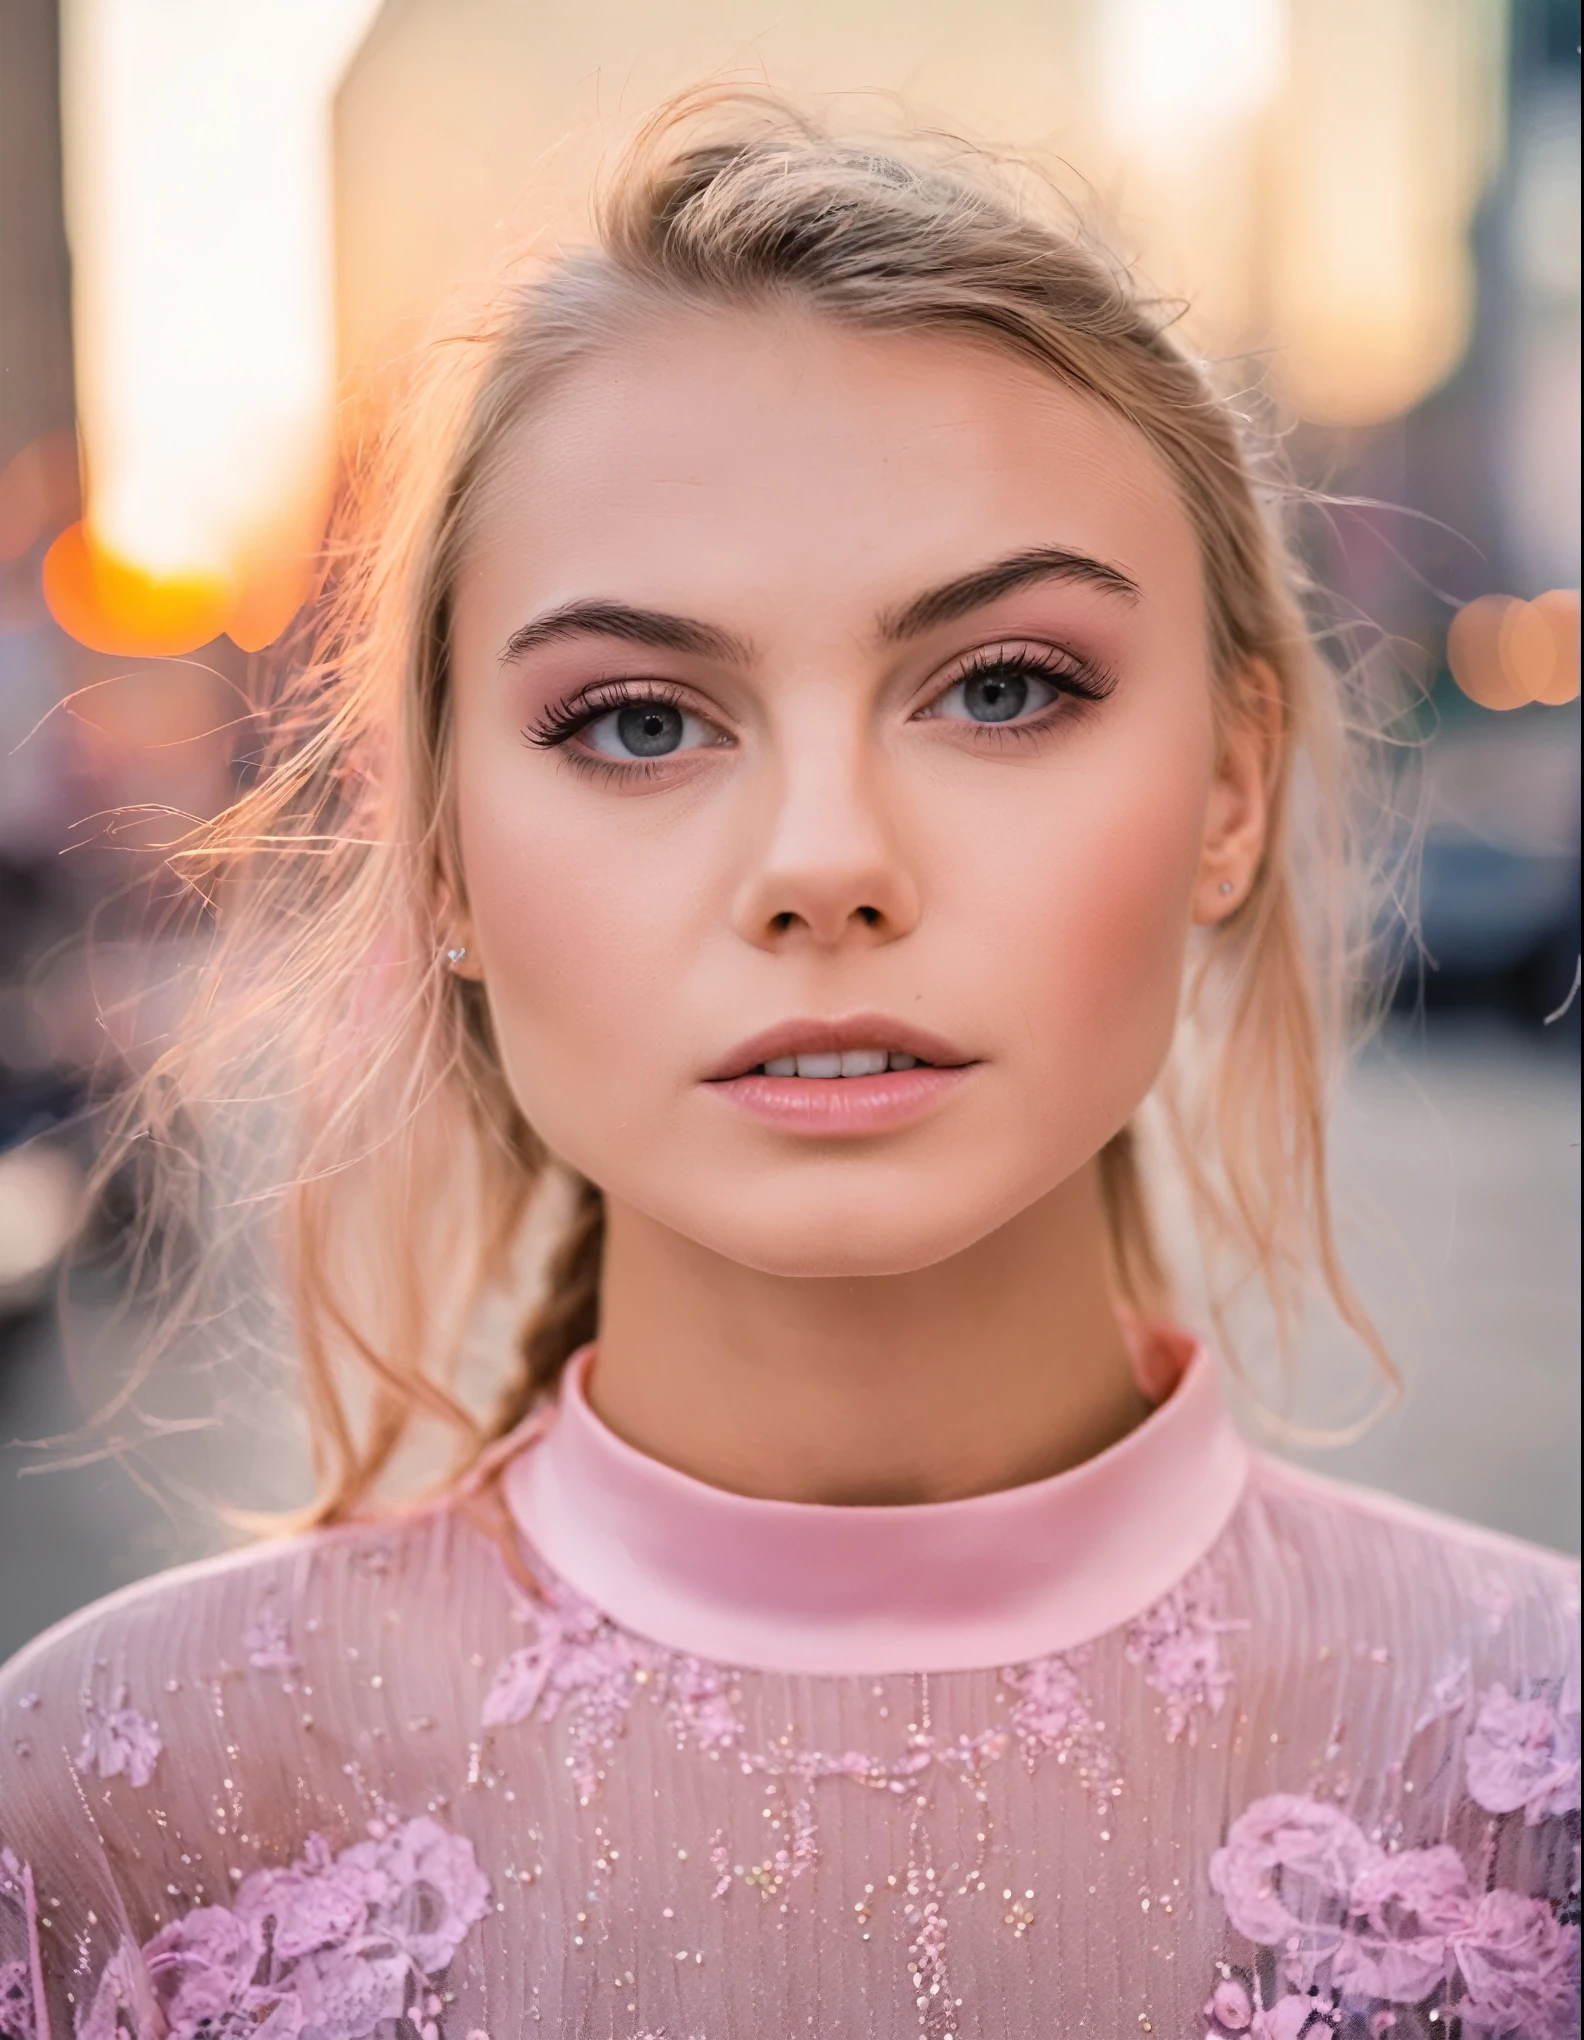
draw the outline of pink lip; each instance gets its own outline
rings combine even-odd
[[[919,1118],[968,1078],[976,1063],[943,1038],[880,1014],[857,1014],[838,1020],[793,1020],[764,1031],[733,1049],[706,1081],[714,1092],[762,1122],[819,1137],[855,1137],[895,1130]],[[861,1077],[818,1079],[767,1076],[759,1066],[787,1056],[879,1047],[918,1058],[922,1067]]]
[[[915,1120],[970,1077],[977,1064],[964,1064],[951,1067],[923,1067],[856,1078],[806,1079],[752,1074],[713,1082],[711,1090],[759,1120],[789,1130],[822,1137],[856,1137],[896,1130]]]

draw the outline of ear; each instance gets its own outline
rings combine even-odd
[[[1207,808],[1201,858],[1192,901],[1192,918],[1196,925],[1220,924],[1238,909],[1252,889],[1267,842],[1271,789],[1283,739],[1281,694],[1276,675],[1264,661],[1252,661],[1235,689],[1236,708],[1226,727]]]

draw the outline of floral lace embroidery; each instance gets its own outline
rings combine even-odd
[[[231,1907],[203,1906],[166,1925],[139,1950],[125,1942],[104,1968],[78,2040],[125,2040],[145,2032],[150,2011],[166,2040],[364,2040],[399,2031],[440,2040],[444,1999],[434,1986],[467,1934],[490,1910],[489,1887],[469,1841],[423,1815],[396,1826],[371,1823],[371,1838],[333,1854],[322,1836],[310,1836],[301,1859],[289,1867],[257,1870],[241,1882]]]
[[[0,1964],[0,2035],[6,2040],[34,2040],[35,2028],[33,2018],[31,1988],[26,1965],[18,1960]]]
[[[255,1670],[280,1672],[288,1678],[300,1668],[301,1662],[293,1649],[288,1620],[272,1593],[263,1600],[244,1633],[243,1646],[249,1667]]]
[[[669,1704],[679,1744],[715,1753],[734,1746],[740,1732],[721,1668],[653,1646],[617,1627],[587,1602],[559,1585],[534,1602],[517,1598],[517,1615],[534,1630],[533,1642],[510,1654],[497,1670],[482,1707],[485,1727],[510,1725],[536,1714],[551,1721],[566,1709],[571,1721],[569,1763],[582,1802],[589,1803],[599,1787],[601,1758],[621,1735],[629,1710],[642,1691]]]
[[[1470,1797],[1489,1813],[1504,1814],[1524,1808],[1526,1825],[1580,1810],[1580,1716],[1578,1708],[1558,1708],[1537,1687],[1526,1696],[1514,1696],[1499,1682],[1487,1691],[1466,1744],[1466,1771]]]
[[[83,1697],[85,1727],[75,1766],[82,1772],[95,1771],[102,1780],[124,1774],[134,1788],[143,1788],[149,1784],[163,1747],[159,1725],[128,1704],[126,1686],[119,1685],[105,1706],[89,1693]]]
[[[735,1751],[744,1769],[811,1785],[825,1778],[843,1778],[899,1794],[932,1767],[966,1777],[1003,1757],[1014,1742],[1030,1766],[1047,1755],[1073,1764],[1083,1781],[1105,1799],[1117,1789],[1116,1764],[1084,1694],[1078,1671],[1088,1655],[1082,1648],[1002,1669],[1000,1679],[1016,1696],[1006,1728],[992,1728],[970,1738],[942,1738],[922,1730],[912,1734],[902,1755],[883,1757],[861,1752],[798,1751],[781,1744],[759,1751],[747,1749],[735,1702],[732,1670],[637,1639],[561,1583],[553,1583],[535,1601],[519,1600],[517,1616],[534,1630],[532,1640],[499,1665],[482,1706],[484,1727],[506,1726],[537,1715],[548,1722],[565,1711],[570,1719],[569,1768],[585,1803],[598,1791],[604,1759],[622,1734],[630,1708],[642,1694],[669,1709],[678,1743],[709,1753]]]
[[[1221,1662],[1221,1635],[1250,1627],[1247,1621],[1218,1618],[1212,1614],[1212,1588],[1210,1570],[1202,1565],[1131,1624],[1124,1653],[1130,1662],[1143,1666],[1146,1682],[1166,1700],[1167,1741],[1175,1742],[1186,1732],[1191,1746],[1196,1739],[1193,1717],[1197,1709],[1220,1712],[1233,1683],[1231,1674]]]
[[[1337,1808],[1297,1795],[1277,1794],[1257,1800],[1238,1817],[1210,1864],[1210,1880],[1237,1932],[1278,1959],[1267,1978],[1225,1967],[1205,2009],[1211,2040],[1236,2033],[1257,2040],[1316,2040],[1327,2032],[1377,2036],[1403,2030],[1397,2013],[1410,2007],[1426,2012],[1432,2032],[1458,2018],[1465,2033],[1519,2040],[1564,2040],[1576,2030],[1580,1933],[1543,1901],[1500,1888],[1475,1897],[1462,1858],[1448,1845],[1388,1853]]]
[[[1053,1757],[1059,1765],[1071,1764],[1080,1782],[1102,1808],[1121,1790],[1119,1765],[1091,1711],[1079,1677],[1079,1668],[1087,1661],[1086,1647],[1001,1670],[1001,1681],[1018,1695],[1010,1717],[1025,1764],[1031,1771],[1042,1758]]]
[[[631,1636],[562,1583],[551,1581],[537,1599],[519,1598],[516,1612],[533,1636],[498,1666],[481,1713],[484,1727],[568,1716],[568,1767],[584,1804],[599,1791],[604,1765],[640,1695],[668,1709],[679,1745],[717,1756],[729,1751],[742,1770],[765,1780],[767,1829],[776,1843],[758,1860],[736,1862],[719,1836],[709,1855],[718,1901],[738,1888],[777,1898],[820,1860],[815,1788],[834,1778],[898,1797],[925,1791],[931,1777],[950,1779],[985,1804],[984,1771],[1016,1748],[1030,1767],[1048,1757],[1068,1765],[1102,1812],[1122,1789],[1118,1766],[1083,1690],[1079,1670],[1089,1654],[1082,1648],[1002,1669],[1000,1677],[1012,1700],[1006,1723],[963,1738],[939,1734],[930,1727],[927,1697],[901,1751],[889,1755],[799,1748],[780,1741],[752,1748],[738,1712],[733,1671]],[[938,1881],[918,1822],[912,1820],[901,1887],[908,1938],[908,1966],[922,2033],[929,2040],[954,2040],[958,2010],[948,1959],[948,1898],[984,1889],[990,1829],[982,1833],[980,1856],[949,1889]],[[1006,1917],[1020,1938],[1034,1917],[1026,1894]],[[1183,1620],[1175,1614],[1160,1618],[1163,1635]]]
[[[0,1898],[8,1901],[21,1912],[30,1953],[30,1960],[10,1960],[0,1965],[0,2040],[40,2040],[40,2023],[36,2015],[35,1986],[43,1987],[39,1964],[37,1903],[31,1869],[8,1847],[0,1846]]]

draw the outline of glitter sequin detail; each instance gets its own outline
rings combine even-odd
[[[592,1803],[634,1705],[642,1698],[668,1712],[677,1746],[717,1758],[728,1752],[741,1775],[761,1779],[771,1849],[739,1860],[719,1840],[710,1852],[711,1894],[722,1901],[738,1888],[764,1899],[779,1898],[820,1861],[818,1788],[836,1780],[907,1801],[914,1811],[904,1862],[884,1880],[904,1897],[907,1971],[924,2040],[956,2040],[958,2007],[949,1966],[950,1915],[947,1900],[984,1891],[991,1837],[986,1826],[974,1861],[945,1889],[938,1879],[921,1832],[938,1781],[967,1793],[971,1805],[985,1805],[984,1774],[1015,1749],[1031,1769],[1047,1758],[1066,1766],[1102,1816],[1123,1787],[1116,1760],[1083,1690],[1080,1669],[1089,1655],[1083,1648],[1003,1669],[998,1676],[1009,1703],[1005,1722],[974,1735],[940,1735],[930,1727],[926,1680],[920,1715],[891,1752],[813,1749],[786,1737],[752,1744],[732,1700],[740,1673],[633,1638],[564,1585],[552,1581],[539,1598],[519,1600],[518,1617],[532,1638],[498,1666],[483,1704],[483,1726],[502,1729],[534,1718],[565,1721],[569,1767],[582,1804]],[[1037,1919],[1032,1891],[1015,1897],[1008,1891],[1006,1922],[1020,1941]],[[1178,1618],[1162,1615],[1162,1633]]]
[[[534,2033],[742,2040],[808,2032],[967,2040],[1060,2030],[1062,2038],[1436,2040],[1454,2007],[1465,2040],[1566,2033],[1576,1929],[1571,1577],[1548,1560],[1394,1517],[1258,1467],[1253,1488],[1204,1566],[1080,1646],[974,1670],[853,1675],[755,1671],[658,1647],[560,1586],[531,1549],[532,1594],[485,1524],[443,1506],[397,1523],[324,1531],[147,1586],[82,1615],[0,1675],[1,2009],[23,2040],[126,2040],[187,2030],[193,2040],[519,2040]],[[1494,1631],[1466,1590],[1504,1579],[1506,1615]],[[358,1879],[376,1869],[395,1894],[379,1919]]]
[[[902,1752],[818,1751],[785,1743],[749,1750],[730,1694],[741,1673],[634,1638],[561,1583],[551,1583],[539,1599],[519,1601],[519,1619],[533,1631],[531,1642],[509,1655],[496,1670],[481,1711],[484,1727],[506,1727],[536,1717],[548,1722],[567,1716],[570,1769],[585,1801],[597,1792],[604,1761],[622,1734],[630,1710],[641,1697],[668,1710],[678,1746],[713,1754],[734,1750],[744,1771],[795,1781],[806,1787],[827,1779],[843,1779],[901,1793],[932,1769],[964,1777],[1000,1760],[1015,1745],[1029,1766],[1054,1755],[1103,1797],[1116,1790],[1117,1764],[1081,1686],[1084,1648],[1001,1669],[999,1678],[1014,1697],[1007,1724],[971,1737],[942,1739],[915,1729]]]
[[[564,1586],[553,1584],[535,1601],[518,1596],[517,1615],[533,1632],[532,1641],[509,1656],[497,1670],[483,1704],[482,1721],[485,1727],[507,1726],[536,1715],[549,1722],[564,1713],[570,1718],[570,1768],[584,1802],[598,1790],[601,1758],[621,1735],[629,1710],[642,1692],[669,1707],[679,1745],[713,1752],[731,1747],[740,1735],[721,1669],[659,1648],[625,1632]]]
[[[292,1674],[301,1664],[293,1649],[288,1618],[277,1596],[272,1594],[266,1597],[256,1611],[244,1634],[243,1645],[248,1665],[254,1670]]]

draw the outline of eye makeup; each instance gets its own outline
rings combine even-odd
[[[561,751],[571,765],[604,777],[652,778],[675,761],[703,750],[731,748],[735,740],[684,686],[659,678],[625,677],[589,682],[540,710],[521,733],[535,749]],[[1115,689],[1115,677],[1096,661],[1039,640],[1017,639],[990,643],[961,656],[935,678],[931,695],[908,721],[949,723],[971,731],[975,741],[993,743],[1037,738],[1103,703]]]

